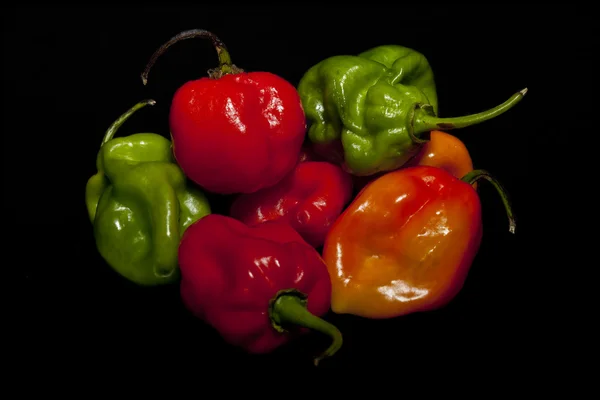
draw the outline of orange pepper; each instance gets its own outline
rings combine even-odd
[[[503,200],[510,222],[510,231],[514,233],[515,224],[507,194],[496,180],[483,170],[473,170],[460,180],[443,169],[429,166],[415,166],[392,171],[376,179],[364,188],[336,221],[328,233],[323,250],[323,256],[332,281],[332,311],[339,314],[351,314],[368,318],[389,318],[438,308],[446,304],[460,291],[480,245],[482,234],[481,207],[479,196],[471,184],[483,177],[495,186]]]
[[[430,140],[425,143],[415,157],[412,158],[403,168],[420,165],[437,167],[445,170],[454,176],[460,178],[464,176],[469,172],[473,170],[473,163],[469,152],[464,143],[455,136],[442,131],[432,131],[430,134]],[[353,176],[355,191],[358,192],[367,184],[386,173],[382,173],[372,176]],[[473,187],[476,188],[476,183]]]
[[[418,154],[404,166],[407,167],[420,165],[437,167],[445,170],[457,178],[461,178],[473,170],[473,163],[469,152],[464,143],[455,136],[441,131],[432,131],[430,134],[430,140],[424,144]]]

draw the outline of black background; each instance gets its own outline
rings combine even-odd
[[[531,171],[560,140],[562,123],[549,107],[550,82],[558,76],[556,59],[561,57],[561,39],[569,49],[571,63],[579,65],[568,74],[584,74],[592,46],[580,38],[591,35],[591,24],[576,24],[575,31],[564,27],[586,14],[551,5],[380,5],[370,2],[354,7],[346,5],[325,9],[323,5],[252,6],[142,7],[36,7],[5,10],[3,94],[5,103],[3,158],[4,207],[12,228],[6,254],[17,255],[10,269],[18,269],[20,285],[11,303],[32,365],[53,365],[61,359],[73,373],[104,362],[153,370],[185,368],[195,374],[205,367],[236,374],[295,367],[312,372],[311,355],[328,343],[317,335],[309,335],[269,355],[251,357],[222,343],[216,333],[188,315],[179,302],[177,288],[145,290],[130,285],[111,272],[96,251],[84,203],[85,182],[95,171],[95,159],[104,131],[114,119],[142,98],[155,98],[157,106],[138,112],[119,130],[121,136],[145,130],[168,135],[168,112],[172,93],[184,82],[204,76],[218,61],[209,41],[198,39],[184,41],[172,47],[154,66],[147,86],[143,86],[139,75],[155,49],[179,31],[200,27],[212,31],[227,45],[234,63],[248,71],[264,70],[276,73],[296,85],[305,70],[324,58],[339,54],[355,54],[381,44],[401,44],[425,53],[435,73],[441,116],[455,116],[478,112],[500,103],[527,86],[530,92],[514,109],[484,124],[452,132],[465,141],[477,168],[485,168],[501,180],[511,194],[518,219],[517,234],[511,236],[501,202],[490,185],[480,184],[485,231],[482,245],[462,292],[443,310],[383,321],[372,321],[346,316],[328,316],[346,335],[343,350],[322,365],[318,371],[393,369],[397,375],[426,370],[429,375],[464,368],[516,381],[544,359],[536,329],[542,321],[539,275],[550,257],[540,260],[541,238],[539,190],[543,177],[532,179]],[[214,199],[213,209],[218,212],[223,206]],[[550,123],[540,123],[541,114]]]

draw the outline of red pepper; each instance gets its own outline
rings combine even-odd
[[[322,254],[332,277],[332,311],[341,314],[352,314],[367,318],[389,318],[439,308],[448,303],[461,289],[480,245],[482,237],[482,213],[480,199],[472,185],[479,179],[486,179],[494,185],[503,201],[509,220],[509,232],[515,233],[515,222],[508,195],[497,180],[484,170],[473,170],[460,179],[441,168],[428,166],[415,166],[392,171],[378,178],[364,188],[338,219],[328,234]]]
[[[305,329],[298,330],[293,327],[310,328],[330,336],[333,340],[331,346],[320,356],[315,359],[315,365],[323,358],[334,354],[342,346],[342,336],[338,329],[319,317],[329,311],[330,306],[331,284],[327,269],[318,252],[303,241],[296,231],[283,222],[268,222],[254,227],[250,227],[230,217],[212,214],[191,225],[185,232],[181,241],[178,254],[181,273],[181,295],[184,304],[192,313],[214,327],[228,343],[238,346],[251,353],[266,353],[274,350]]]
[[[234,200],[230,210],[231,216],[251,226],[273,220],[283,219],[288,223],[301,235],[303,239],[314,247],[322,246],[328,231],[337,218],[351,199],[352,193],[352,177],[338,166],[327,162],[307,161],[298,164],[294,171],[276,185],[251,194],[244,194],[239,196]]]
[[[181,40],[195,37],[210,38],[217,51],[220,63],[219,67],[209,71],[209,76],[187,82],[176,91],[171,104],[169,120],[175,158],[184,172],[190,179],[210,192],[222,194],[247,193],[274,185],[292,170],[296,163],[306,130],[306,121],[300,98],[294,86],[279,76],[268,72],[246,72],[232,64],[228,51],[220,39],[210,32],[196,29],[180,33],[164,44],[155,52],[142,75],[142,80],[146,85],[148,72],[156,60],[167,48]]]

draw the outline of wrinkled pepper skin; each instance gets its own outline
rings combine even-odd
[[[239,196],[233,201],[229,215],[251,226],[269,221],[283,219],[293,227],[302,237],[309,244],[316,248],[322,246],[328,231],[333,223],[339,216],[351,199],[352,193],[352,177],[338,166],[328,162],[306,161],[298,164],[293,171],[276,185],[251,194],[244,194]]]
[[[402,71],[398,83],[408,86],[415,87],[423,96],[422,100],[433,108],[433,113],[438,114],[438,102],[436,86],[433,71],[426,57],[421,53],[407,47],[396,45],[383,45],[368,50],[359,54],[358,56],[364,58],[377,62],[394,71]]]
[[[222,194],[250,193],[275,184],[294,168],[306,131],[306,121],[299,96],[294,86],[282,78],[269,72],[246,72],[232,64],[224,44],[212,33],[202,30],[193,30],[180,33],[160,48],[154,55],[143,77],[144,84],[149,69],[156,59],[166,48],[180,40],[196,37],[207,37],[211,39],[219,54],[220,66],[209,72],[209,76],[186,82],[174,94],[170,108],[169,121],[175,157],[188,178],[210,192]]]
[[[125,137],[113,138],[119,127],[137,110],[149,104],[153,106],[154,100],[146,100],[135,105],[120,117],[107,131],[97,158],[97,173],[88,180],[86,187],[86,203],[90,220],[93,224],[94,234],[98,251],[107,263],[119,274],[133,283],[144,286],[153,286],[174,283],[179,279],[177,255],[180,237],[188,226],[211,212],[210,205],[202,192],[188,185],[184,174],[174,161],[169,140],[160,135],[152,133],[138,133]]]
[[[228,216],[212,214],[191,225],[184,234],[179,249],[181,275],[181,295],[183,303],[190,312],[216,329],[229,344],[239,347],[250,353],[259,354],[271,352],[308,328],[327,334],[333,339],[332,344],[315,362],[334,354],[342,345],[342,335],[334,326],[319,318],[330,309],[331,285],[326,267],[319,253],[304,241],[294,229],[282,221],[269,222],[250,227]]]
[[[435,85],[431,69],[423,54],[399,46],[380,46],[356,56],[340,55],[328,58],[311,67],[300,80],[298,88],[308,123],[308,138],[315,144],[315,150],[332,162],[341,162],[345,169],[355,175],[364,176],[397,169],[405,165],[427,141],[426,134],[433,130],[445,130],[461,128],[483,122],[502,114],[519,102],[526,92],[526,88],[515,94],[501,105],[474,115],[454,118],[439,118]]]
[[[474,170],[460,180],[443,169],[429,166],[418,166],[398,170],[385,174],[364,188],[336,222],[328,234],[322,253],[332,280],[332,311],[341,314],[350,314],[373,319],[390,318],[439,308],[445,305],[461,290],[482,239],[481,203],[477,193],[471,184],[482,177],[491,182],[500,193],[510,220],[509,230],[514,234],[515,224],[507,194],[496,180],[483,170]]]
[[[403,168],[417,166],[421,165],[442,168],[457,178],[461,178],[474,169],[470,153],[464,143],[457,137],[442,131],[432,131],[430,134],[430,139],[423,145],[418,153],[405,164]],[[368,176],[354,176],[353,181],[356,193],[370,182],[376,179],[384,173]],[[472,184],[476,188],[477,184]]]

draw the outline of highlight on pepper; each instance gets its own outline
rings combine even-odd
[[[151,99],[139,101],[112,123],[105,134],[96,158],[96,172],[86,183],[85,202],[99,256],[122,277],[141,286],[178,285],[181,302],[190,313],[218,332],[225,343],[253,354],[268,354],[310,332],[328,337],[329,345],[312,359],[315,365],[341,351],[343,333],[327,319],[329,311],[372,319],[394,318],[440,308],[449,303],[463,287],[483,238],[482,205],[476,189],[483,178],[495,188],[503,203],[512,234],[517,226],[507,192],[492,174],[475,166],[466,143],[447,131],[494,120],[520,102],[528,89],[521,90],[500,105],[473,115],[450,118],[438,116],[438,95],[432,68],[424,54],[400,45],[382,45],[354,55],[333,55],[311,66],[300,78],[298,86],[268,70],[248,72],[234,64],[227,48],[213,32],[193,28],[171,37],[152,54],[141,76],[145,86],[154,63],[174,44],[193,38],[209,39],[217,52],[218,66],[182,84],[173,94],[168,117],[171,141],[157,133],[139,133],[115,138],[116,131],[137,111],[156,102]],[[211,198],[231,200],[231,207],[211,207]]]

